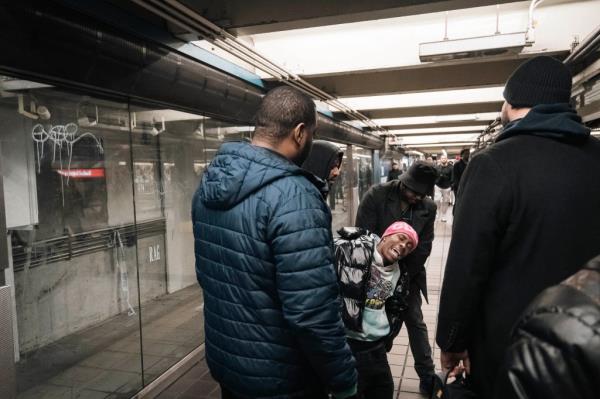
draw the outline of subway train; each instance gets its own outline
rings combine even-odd
[[[203,297],[196,278],[190,201],[205,171],[223,142],[253,139],[254,116],[265,93],[277,85],[302,81],[297,74],[274,81],[185,41],[174,20],[169,24],[170,9],[164,8],[164,21],[145,8],[132,13],[133,5],[111,1],[24,1],[0,4],[0,229],[7,237],[0,241],[0,354],[0,397],[25,399],[49,397],[116,398],[142,397],[173,382],[179,365],[196,358],[203,349]],[[442,154],[442,145],[427,138],[438,121],[418,120],[404,138],[374,134],[380,125],[350,123],[347,111],[332,111],[325,103],[329,97],[324,95],[317,101],[318,139],[330,141],[344,151],[341,173],[326,199],[332,214],[332,231],[353,224],[360,200],[371,186],[385,181],[393,161],[405,169],[430,153]],[[360,118],[390,118],[433,117],[434,112],[477,113],[490,118],[469,120],[467,133],[476,139],[448,141],[450,159],[464,148],[483,149],[490,145],[499,131],[497,115],[501,101],[483,101],[478,109],[448,104],[429,112],[416,96],[408,109],[372,110]],[[597,63],[598,33],[571,61],[574,72],[583,76],[572,101],[598,136],[600,79],[586,72]],[[389,90],[393,94],[411,90],[412,80],[421,79],[419,73],[404,67],[408,77]],[[518,57],[507,61],[500,53],[493,66],[506,72],[523,60]],[[444,74],[469,75],[461,60],[450,60]],[[487,90],[493,84],[483,72],[480,86]],[[361,86],[360,78],[351,76],[340,79]],[[564,60],[568,52],[558,49],[553,54]],[[448,118],[450,129],[463,126]],[[382,84],[366,78],[364,86]],[[328,79],[326,73],[312,80]],[[361,95],[350,90],[348,97]],[[435,72],[435,64],[425,69]],[[418,133],[424,137],[410,141]]]

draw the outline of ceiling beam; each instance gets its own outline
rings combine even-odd
[[[239,36],[271,32],[331,25],[405,16],[453,10],[514,2],[514,0],[373,0],[368,1],[360,0],[307,0],[291,2],[283,2],[279,0],[254,0],[250,3],[246,0],[180,0],[186,5],[218,25]]]
[[[364,115],[371,119],[391,118],[400,117],[433,116],[442,115],[464,114],[477,113],[500,112],[503,102],[480,102],[482,103],[458,104],[428,106],[393,108],[374,110],[360,110]],[[348,120],[348,117],[340,113],[333,113],[337,119]]]
[[[534,53],[507,59],[485,58],[439,63],[429,63],[400,68],[352,71],[319,75],[303,75],[304,79],[326,92],[339,97],[350,97],[441,90],[502,86],[513,71],[527,59],[538,54]],[[549,52],[544,54],[563,59],[568,52]]]

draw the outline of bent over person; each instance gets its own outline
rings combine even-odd
[[[193,200],[193,215],[197,277],[204,293],[206,360],[213,377],[220,384],[224,398],[326,398],[331,391],[336,399],[355,395],[357,376],[354,359],[346,340],[344,326],[341,319],[337,280],[333,262],[331,216],[312,175],[299,167],[310,150],[316,123],[315,105],[309,97],[290,87],[277,87],[266,95],[256,115],[256,127],[252,143],[234,142],[223,144],[206,172]]]
[[[395,222],[387,228],[380,239],[377,235],[369,234],[359,228],[344,228],[338,231],[342,237],[335,239],[336,265],[340,282],[340,292],[343,299],[343,319],[347,329],[348,341],[356,359],[359,376],[358,399],[392,399],[394,391],[394,384],[386,353],[385,338],[391,333],[393,324],[397,322],[392,306],[404,307],[408,285],[407,269],[398,263],[418,246],[418,235],[406,222]]]
[[[402,312],[401,319],[407,326],[410,347],[415,361],[415,369],[420,379],[420,390],[425,393],[431,393],[434,370],[431,347],[429,341],[426,325],[423,320],[421,292],[427,298],[426,274],[424,265],[431,252],[434,235],[434,225],[436,214],[436,204],[425,196],[432,191],[438,175],[435,167],[425,162],[418,161],[413,164],[406,173],[401,174],[399,179],[374,186],[363,197],[359,206],[355,225],[378,235],[382,234],[389,225],[395,221],[405,221],[417,232],[419,244],[415,250],[404,259],[410,279],[407,309]],[[402,323],[398,323],[396,329],[389,334],[388,344],[389,348],[394,338],[399,332]]]

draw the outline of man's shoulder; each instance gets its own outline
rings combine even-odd
[[[265,198],[271,205],[276,204],[301,205],[308,208],[318,206],[325,206],[322,195],[313,182],[301,174],[295,174],[280,178],[263,188]]]
[[[370,192],[374,195],[388,195],[386,194],[394,191],[397,190],[400,184],[400,181],[395,179],[395,180],[377,184],[371,187]]]

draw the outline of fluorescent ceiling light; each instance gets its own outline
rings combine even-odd
[[[401,94],[359,97],[342,97],[338,99],[349,107],[354,109],[363,110],[368,110],[392,108],[401,108],[423,106],[443,105],[473,103],[503,101],[503,86],[456,90],[435,91]]]
[[[431,124],[436,123],[444,124],[444,122],[467,121],[491,121],[497,119],[498,113],[494,112],[489,112],[491,113],[467,114],[446,115],[436,116],[408,117],[393,118],[375,119],[373,121],[381,126],[406,125]]]
[[[477,126],[469,126],[447,127],[432,128],[412,129],[408,129],[390,130],[389,133],[395,135],[401,135],[405,134],[410,135],[414,135],[432,133],[469,132],[476,132],[483,131],[488,125],[479,125]]]
[[[439,148],[456,147],[471,146],[475,143],[473,142],[453,142],[449,143],[437,143],[419,144],[415,144],[407,145],[407,147],[412,148]]]
[[[412,136],[400,137],[398,138],[402,144],[407,145],[429,143],[439,143],[441,144],[449,142],[458,142],[475,141],[479,135],[479,133],[471,134],[458,134],[440,135],[418,136]]]

